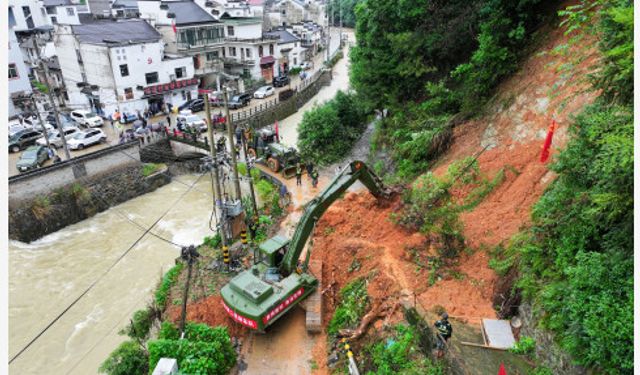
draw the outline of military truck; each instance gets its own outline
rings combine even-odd
[[[356,181],[362,182],[374,196],[380,199],[388,199],[392,191],[385,188],[380,179],[361,161],[353,161],[337,175],[327,187],[307,204],[291,239],[277,235],[262,243],[254,257],[254,265],[233,278],[221,289],[222,307],[235,321],[249,328],[262,332],[318,288],[318,279],[309,270],[310,251],[307,251],[304,262],[299,263],[301,254],[317,222],[330,205],[336,200]]]
[[[296,165],[299,161],[304,171],[304,166],[301,161],[298,151],[293,147],[286,146],[278,142],[275,131],[269,128],[263,128],[244,134],[247,140],[247,155],[255,159],[259,162],[268,166],[271,171],[275,173],[282,172],[283,177],[288,178],[295,176]]]

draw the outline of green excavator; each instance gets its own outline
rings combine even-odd
[[[360,161],[353,161],[336,176],[333,180],[321,193],[306,204],[304,211],[291,239],[278,235],[267,240],[260,245],[254,259],[254,265],[236,276],[221,289],[223,307],[233,320],[249,328],[263,332],[278,319],[316,290],[318,286],[318,279],[309,272],[310,251],[307,251],[304,262],[299,265],[299,258],[308,239],[311,235],[316,223],[331,204],[341,196],[354,182],[359,181],[377,198],[388,198],[390,193],[370,168]]]

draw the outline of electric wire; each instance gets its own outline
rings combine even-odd
[[[188,189],[139,237],[136,240],[132,245],[117,258],[113,264],[109,267],[87,288],[69,305],[60,313],[25,346],[9,360],[9,364],[10,364],[21,355],[61,318],[94,287],[100,281],[149,233],[153,227],[159,223],[192,189]],[[201,174],[192,186],[197,184],[204,174]],[[169,242],[176,246],[180,246],[170,241]]]

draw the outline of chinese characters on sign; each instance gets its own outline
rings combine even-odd
[[[233,311],[232,309],[228,307],[224,301],[225,300],[222,300],[222,304],[225,310],[234,320],[235,321],[249,328],[256,329],[257,329],[257,322],[251,319],[242,316]]]
[[[285,309],[295,301],[302,296],[304,292],[304,288],[300,288],[267,314],[267,315],[262,318],[264,324],[265,324]]]
[[[197,85],[199,82],[199,78],[192,78],[194,79],[189,79],[171,82],[171,83],[157,85],[151,86],[144,88],[145,95],[154,94],[160,94],[169,91],[182,88],[193,85]]]

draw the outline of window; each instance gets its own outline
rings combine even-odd
[[[57,8],[53,6],[49,7],[47,7],[47,13],[51,15],[53,15],[57,14]]]
[[[252,49],[248,48],[246,50],[246,56],[247,58],[251,58],[252,57],[251,50]]]
[[[52,24],[57,24],[57,17],[51,17],[51,20]]]
[[[34,28],[35,26],[31,13],[30,7],[28,6],[23,6],[22,9],[25,20],[27,24],[27,27],[30,29]]]
[[[175,69],[175,74],[176,78],[182,78],[186,77],[186,67],[180,67]]]
[[[152,72],[150,73],[146,73],[145,75],[146,83],[149,84],[157,83],[158,81],[158,73],[156,72]]]
[[[294,56],[293,60],[293,64],[296,65],[297,65],[297,60]]]
[[[259,46],[258,52],[259,50],[259,57],[262,57],[263,55],[263,46]]]
[[[75,14],[74,9],[75,8],[70,7],[66,8],[67,15],[70,16],[74,16]]]
[[[217,51],[213,51],[215,52],[208,52],[206,55],[207,62],[215,59],[219,57],[219,52]]]
[[[274,55],[274,45],[272,44],[270,44],[269,49],[269,53],[270,55]]]
[[[45,8],[41,8],[41,12],[43,17],[46,17],[46,13]]]
[[[227,29],[227,35],[230,36],[234,36],[234,27],[232,26],[228,26]]]
[[[14,79],[19,78],[18,72],[16,64],[9,64],[8,69],[8,78],[10,79]]]
[[[134,97],[132,88],[125,88],[124,92],[126,100],[127,99],[133,99]]]
[[[229,55],[232,56],[236,56],[236,48],[234,47],[229,47]]]
[[[129,75],[128,66],[127,64],[123,64],[119,66],[120,70],[120,73],[122,77],[130,76]]]
[[[116,13],[116,17],[124,17],[124,11],[122,10],[117,10]]]

